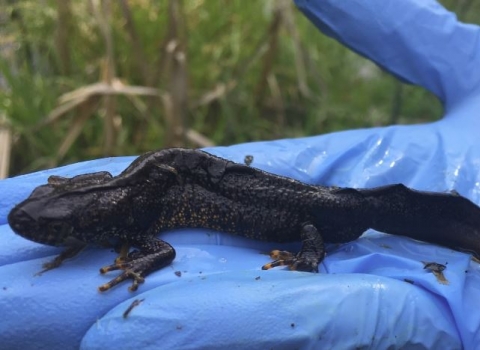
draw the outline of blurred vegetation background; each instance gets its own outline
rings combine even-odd
[[[335,130],[437,120],[443,109],[434,96],[420,88],[402,84],[369,61],[355,54],[321,33],[298,11],[291,0],[248,1],[244,0],[0,0],[0,160],[1,176],[13,175],[81,160],[113,155],[129,155],[163,147],[178,146],[196,147],[321,134]],[[480,0],[443,0],[443,4],[465,22],[480,23]]]

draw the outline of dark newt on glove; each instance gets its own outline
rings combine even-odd
[[[146,275],[170,264],[175,259],[175,250],[170,244],[156,237],[158,232],[176,228],[206,228],[264,241],[281,242],[302,241],[301,251],[295,254],[276,250],[270,255],[276,260],[263,266],[263,270],[287,264],[292,270],[316,272],[325,255],[324,243],[341,243],[355,240],[370,228],[386,233],[404,236],[469,252],[480,259],[480,208],[467,199],[455,193],[440,193],[416,191],[399,184],[369,189],[342,188],[310,185],[220,158],[202,151],[176,148],[147,153],[139,157],[122,173],[114,177],[109,172],[99,172],[67,178],[52,175],[48,180],[48,184],[37,187],[28,198],[13,208],[8,217],[9,224],[16,233],[35,242],[56,246],[67,246],[66,250],[53,261],[44,265],[45,271],[60,265],[63,260],[76,254],[88,244],[108,242],[122,248],[122,252],[112,265],[101,268],[102,273],[114,270],[124,270],[119,276],[98,288],[104,291],[128,279],[134,280],[129,290],[135,291]],[[129,252],[131,246],[137,249]]]

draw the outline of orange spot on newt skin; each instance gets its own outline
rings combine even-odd
[[[270,256],[272,259],[285,260],[290,259],[294,257],[294,254],[290,252],[286,251],[274,250],[270,252]]]
[[[104,284],[98,287],[98,289],[101,293],[102,292],[106,291],[111,288],[108,284],[107,282],[106,284]]]
[[[280,256],[280,251],[278,250],[272,250],[269,255],[270,255],[270,258],[274,259],[278,259]]]
[[[272,268],[272,264],[270,263],[268,263],[262,266],[262,270],[267,270]]]

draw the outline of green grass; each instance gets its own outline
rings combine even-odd
[[[322,134],[336,130],[386,125],[393,123],[415,123],[436,120],[442,116],[442,107],[435,97],[421,88],[403,85],[371,63],[322,34],[295,8],[291,6],[294,28],[298,33],[297,40],[284,21],[277,27],[272,26],[278,1],[210,0],[183,0],[175,18],[169,10],[170,1],[138,0],[127,1],[134,28],[133,35],[119,1],[99,1],[110,6],[99,8],[96,15],[91,1],[65,1],[67,12],[59,12],[57,1],[9,1],[6,9],[0,44],[5,53],[0,60],[0,72],[7,86],[0,90],[0,107],[8,117],[14,136],[11,170],[12,175],[61,164],[108,155],[134,154],[171,145],[172,121],[183,114],[166,112],[165,99],[131,95],[115,96],[112,112],[105,111],[105,95],[84,104],[90,109],[84,124],[79,122],[81,112],[77,109],[70,110],[55,122],[44,126],[42,122],[59,104],[58,100],[64,93],[105,80],[106,67],[114,68],[116,76],[126,85],[156,87],[164,98],[168,93],[174,99],[186,98],[182,127],[198,131],[216,144],[223,145],[249,141]],[[479,22],[480,1],[452,1],[443,1],[462,18],[472,22]],[[81,132],[63,156],[58,153],[60,145],[74,126],[81,127]],[[295,64],[299,46],[304,57],[301,66],[307,73],[305,79],[308,95],[299,87],[299,72]],[[112,65],[106,64],[107,50],[101,28],[110,29],[113,46]],[[166,52],[173,47],[184,53],[186,58],[183,71]],[[221,86],[231,87],[206,104],[200,101]],[[109,151],[105,146],[105,130],[110,128],[115,136]],[[178,85],[183,73],[187,78],[186,90]],[[268,45],[277,39],[275,49]],[[108,125],[108,114],[114,122]],[[190,140],[187,146],[197,146]]]

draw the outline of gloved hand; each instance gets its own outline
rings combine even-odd
[[[280,246],[204,230],[184,230],[160,234],[177,249],[177,256],[172,265],[151,274],[135,293],[129,293],[125,283],[101,295],[96,288],[115,276],[115,272],[100,276],[97,268],[111,263],[117,255],[108,249],[91,247],[58,268],[37,276],[43,262],[50,260],[62,250],[28,241],[12,233],[5,220],[9,210],[52,174],[67,176],[103,170],[117,174],[132,161],[133,156],[86,162],[0,181],[0,220],[0,348],[44,349],[105,348],[125,349],[192,348],[378,348],[418,346],[426,348],[471,349],[480,344],[480,302],[477,291],[480,287],[480,267],[466,254],[402,237],[386,235],[370,231],[354,242],[330,247],[318,274],[279,269],[263,271],[259,268],[270,259],[261,253]],[[432,124],[356,130],[315,137],[254,143],[207,149],[211,153],[240,162],[248,155],[254,155],[253,166],[310,183],[351,187],[371,187],[400,182],[415,189],[434,191],[454,190],[480,204],[480,142],[477,136],[480,124],[479,69],[478,27],[458,23],[453,16],[434,1],[356,0],[298,1],[297,5],[319,28],[406,80],[422,85],[436,94],[445,104],[446,116],[440,121]],[[422,260],[448,264],[444,274],[449,284],[441,284],[433,274],[423,269]],[[123,314],[135,299],[143,300],[125,319]]]

